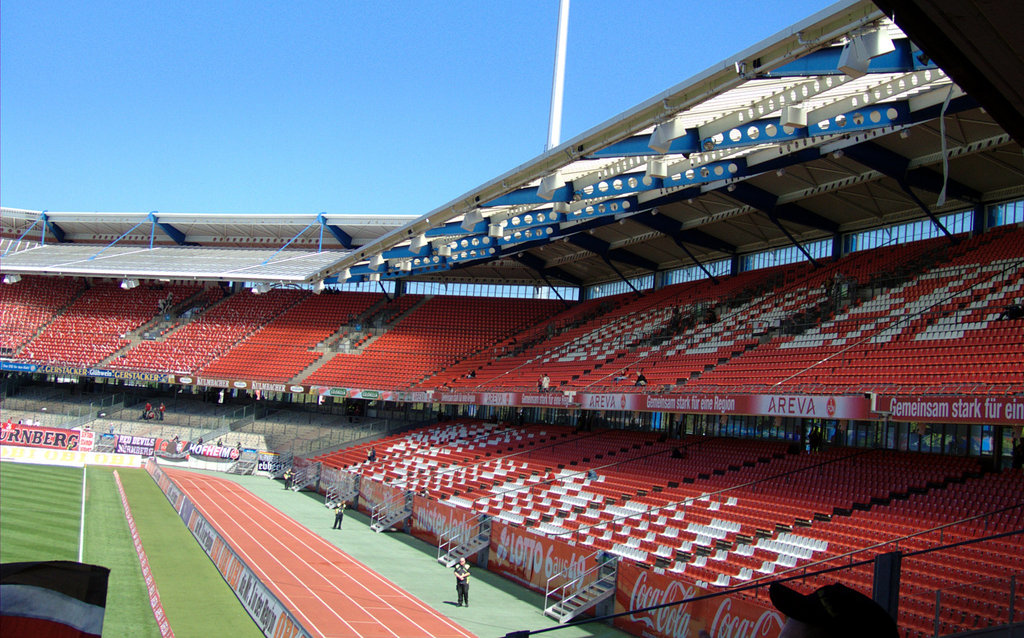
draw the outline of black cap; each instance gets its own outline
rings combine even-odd
[[[828,629],[835,638],[860,638],[869,636],[873,638],[899,638],[897,624],[884,608],[869,597],[842,584],[826,585],[809,594],[804,595],[779,583],[772,583],[769,589],[769,596],[774,606],[788,617],[809,625]]]

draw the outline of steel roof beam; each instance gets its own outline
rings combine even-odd
[[[550,277],[566,282],[574,286],[582,287],[584,282],[560,268],[556,267],[547,267],[542,259],[527,252],[522,252],[510,256],[525,266],[535,271],[546,281]]]
[[[326,229],[343,247],[350,250],[353,249],[353,240],[351,236],[339,227],[328,223],[324,214],[320,213],[317,217],[322,229]]]
[[[778,196],[747,183],[737,183],[732,190],[725,191],[726,195],[740,202],[758,209],[765,213],[778,225],[778,220],[783,219],[790,222],[832,233],[839,232],[839,225],[797,204],[778,204]]]
[[[782,212],[787,220],[804,225],[814,226],[800,217],[793,219],[794,214],[801,213],[811,217],[822,219],[813,213],[795,205],[788,205],[777,206],[777,196],[748,184],[741,183],[735,185],[736,188],[729,192],[728,195],[765,213],[773,224],[788,238],[792,245],[802,252],[810,263],[816,267],[820,265],[781,222],[779,213]],[[835,232],[839,229],[836,224],[823,220],[834,228],[830,232]]]
[[[732,254],[738,249],[733,245],[723,241],[702,231],[695,229],[684,230],[681,222],[665,215],[656,215],[651,211],[646,211],[630,218],[630,219],[661,233],[678,242],[688,243],[712,250],[716,250]]]
[[[596,254],[606,261],[613,260],[653,272],[658,271],[658,264],[624,249],[612,249],[609,243],[585,233],[579,233],[572,236],[567,240],[572,244]]]
[[[981,193],[957,181],[941,175],[925,167],[909,169],[910,159],[872,142],[866,142],[844,149],[844,154],[855,161],[896,180],[902,185],[938,194],[942,189],[945,181],[946,191],[950,197],[971,203],[979,203],[983,197]]]
[[[72,243],[67,238],[64,230],[56,223],[50,220],[45,212],[40,214],[40,219],[45,226],[59,243]]]
[[[151,214],[151,217],[153,221],[165,234],[177,244],[181,246],[192,245],[197,245],[199,244],[191,243],[186,241],[186,234],[178,229],[170,223],[160,221],[156,216]]]
[[[715,283],[718,283],[717,279],[703,264],[686,245],[686,240],[689,232],[683,230],[680,222],[662,215],[657,215],[650,211],[635,216],[630,219],[657,231],[672,239],[675,244]],[[735,249],[724,252],[735,253]],[[699,233],[708,239],[707,234]],[[725,246],[729,245],[721,242]]]

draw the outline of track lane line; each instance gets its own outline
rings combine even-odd
[[[362,612],[375,598],[381,606],[376,608],[395,612],[403,621],[403,632],[411,624],[428,636],[443,634],[457,636],[472,636],[464,629],[345,553],[322,537],[310,531],[260,499],[261,511],[272,512],[273,516],[256,517],[233,504],[239,502],[248,502],[257,497],[243,487],[233,482],[179,470],[174,472],[175,479],[186,481],[210,501],[210,506],[219,510],[236,526],[241,534],[249,538],[263,551],[268,551],[250,531],[252,525],[267,534],[284,553],[294,556],[308,566],[312,575],[352,603]],[[334,575],[359,587],[366,596],[356,600],[336,584],[334,580],[311,566],[311,561],[300,556],[293,546],[280,539],[281,535],[293,540],[297,545],[310,551],[314,557],[334,568]],[[344,623],[351,627],[352,617],[343,618],[327,603],[276,557],[271,559],[294,577],[306,589]],[[393,629],[382,619],[373,617],[373,621],[381,625],[382,629],[394,633]],[[237,516],[223,506],[224,502],[230,504],[232,508],[248,525],[240,525]],[[368,587],[367,578],[384,587],[385,592]],[[409,618],[409,606],[417,608],[421,616],[415,619]],[[341,556],[347,563],[339,565],[331,556]],[[443,626],[449,632],[439,632],[437,624]],[[347,573],[354,568],[359,574]],[[393,605],[392,600],[406,604]],[[211,523],[219,519],[210,516]],[[305,531],[301,536],[296,530]]]

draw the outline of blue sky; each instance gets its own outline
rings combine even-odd
[[[3,0],[0,4],[0,205],[38,210],[119,212],[424,214],[542,153],[547,137],[558,0],[447,0],[443,2],[277,1],[108,1]],[[714,0],[702,2],[575,0],[571,5],[561,140],[570,139],[829,5],[806,0]]]

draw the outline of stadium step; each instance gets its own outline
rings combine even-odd
[[[593,558],[596,564],[582,574],[572,578],[566,571],[555,576],[552,580],[556,582],[561,578],[568,580],[566,585],[546,591],[544,614],[562,623],[568,622],[612,597],[616,590],[617,568],[617,558],[604,552],[595,552],[585,562]],[[553,598],[556,602],[548,604]]]

